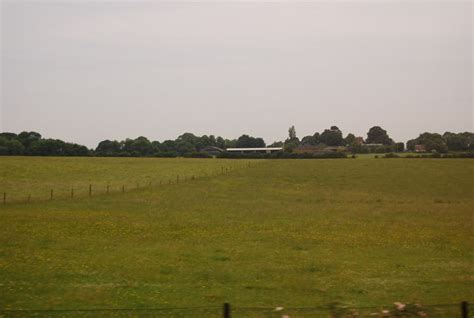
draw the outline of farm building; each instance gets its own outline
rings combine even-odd
[[[416,147],[414,148],[415,152],[426,152],[426,148],[425,145],[419,144],[414,146]]]
[[[201,149],[201,152],[204,153],[214,156],[226,151],[218,147],[212,146],[208,146]]]
[[[227,148],[226,151],[232,153],[242,153],[240,154],[249,153],[270,153],[282,151],[284,149],[281,147],[257,147],[255,148]]]

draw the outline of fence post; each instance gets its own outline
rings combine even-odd
[[[125,191],[125,187],[126,186],[122,185],[122,193],[126,192]]]
[[[53,200],[53,189],[51,189],[50,194],[50,200]]]
[[[3,203],[6,204],[6,192],[4,192],[3,195]]]
[[[92,194],[92,186],[90,183],[89,188],[89,195],[91,198]]]
[[[110,185],[108,184],[107,183],[106,194],[109,194],[109,189]]]
[[[74,188],[71,188],[71,198],[74,198]]]
[[[462,318],[468,318],[469,314],[468,302],[467,301],[463,301],[462,303],[461,301],[461,310]]]
[[[224,303],[223,312],[223,317],[226,318],[230,318],[231,316],[231,311],[230,304],[228,303]]]

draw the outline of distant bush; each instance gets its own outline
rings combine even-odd
[[[382,157],[385,158],[399,158],[400,156],[394,153],[389,153],[387,154],[386,154]]]
[[[474,152],[456,153],[450,153],[442,154],[435,152],[436,153],[428,154],[409,154],[403,157],[404,156],[391,156],[391,154],[387,154],[384,158],[406,158],[410,159],[423,158],[444,159],[465,158],[474,158]]]
[[[154,154],[154,157],[158,157],[169,158],[177,157],[178,155],[178,153],[174,151],[168,151],[164,152],[159,152]]]
[[[451,154],[453,157],[451,158],[474,158],[474,152],[467,152],[467,153]]]

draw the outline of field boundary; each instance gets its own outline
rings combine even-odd
[[[44,197],[34,197],[30,194],[23,194],[25,199],[19,199],[17,194],[14,199],[9,199],[13,195],[19,192],[12,192],[0,191],[0,206],[22,203],[26,203],[45,202],[59,200],[69,200],[89,198],[129,193],[136,190],[164,186],[177,185],[193,181],[197,179],[202,179],[216,177],[229,174],[233,171],[247,169],[259,164],[264,161],[253,162],[249,161],[244,164],[222,165],[214,171],[201,174],[178,174],[173,178],[157,178],[157,180],[140,184],[139,182],[114,184],[109,183],[104,187],[98,187],[91,183],[85,187],[70,187],[68,190],[55,188],[45,188],[44,193]],[[68,191],[69,195],[57,195],[60,189],[62,194]]]
[[[343,317],[348,318],[365,317],[446,317],[445,314],[452,318],[458,317],[463,318],[469,318],[469,304],[466,300],[459,303],[439,304],[424,305],[395,303],[390,306],[386,305],[376,306],[355,307],[334,303],[323,306],[305,307],[259,307],[231,306],[230,303],[225,303],[221,306],[166,307],[132,308],[90,308],[68,309],[12,309],[0,308],[0,315],[7,314],[12,314],[19,315],[24,314],[28,315],[37,314],[66,314],[93,313],[97,314],[102,313],[143,313],[147,312],[154,313],[160,312],[161,313],[177,314],[185,312],[193,312],[191,313],[203,312],[213,315],[212,317],[217,317],[230,318],[235,314],[238,316],[245,314],[260,315],[263,317],[289,317],[293,314],[331,314],[331,317]]]

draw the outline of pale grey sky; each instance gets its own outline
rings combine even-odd
[[[420,132],[473,131],[473,1],[298,1],[225,1],[220,2],[184,1],[127,2],[121,1],[2,1],[1,32],[2,89],[0,130],[17,132],[35,130],[47,137],[54,137],[95,147],[100,140],[142,136],[155,140],[173,139],[183,132],[220,135],[232,139],[244,133],[262,137],[269,143],[286,138],[289,125],[295,125],[299,137],[336,125],[345,133],[352,132],[363,137],[372,125],[382,125],[393,138],[401,142],[416,137]]]

